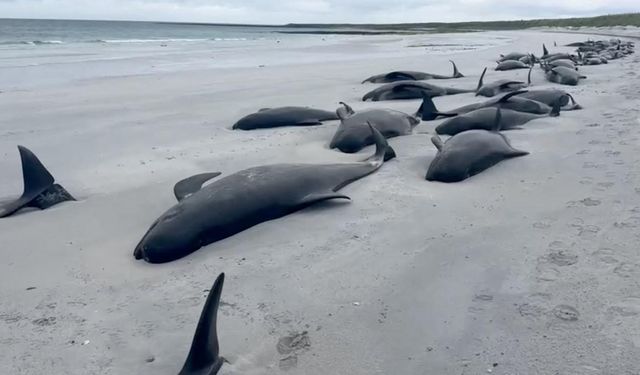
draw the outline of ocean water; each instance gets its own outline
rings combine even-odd
[[[145,22],[109,21],[53,20],[4,19],[0,19],[0,45],[36,45],[86,43],[148,43],[171,42],[199,42],[233,40],[238,41],[252,39],[284,37],[277,34],[278,28],[231,26]]]
[[[508,38],[488,33],[450,34],[427,34],[406,36],[390,35],[375,36],[314,34],[312,29],[295,29],[305,34],[280,33],[291,28],[165,23],[149,22],[45,20],[0,19],[0,91],[27,89],[31,87],[98,78],[216,68],[258,67],[268,65],[311,63],[319,61],[342,61],[351,59],[397,57],[398,48],[406,49],[402,54],[441,54],[465,52],[489,47],[508,42]]]

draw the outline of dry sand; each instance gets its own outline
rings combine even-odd
[[[421,42],[421,36],[356,38],[304,51],[307,61],[262,67],[218,68],[87,79],[37,86],[0,88],[0,196],[6,199],[22,190],[17,143],[30,147],[79,202],[62,204],[41,212],[26,212],[0,221],[0,374],[176,374],[184,361],[207,290],[220,271],[227,274],[219,320],[221,354],[229,360],[221,374],[552,374],[640,374],[640,254],[637,246],[640,223],[640,54],[605,65],[581,68],[589,78],[576,87],[565,87],[585,109],[531,122],[524,130],[506,132],[514,147],[532,152],[529,156],[507,161],[456,185],[426,182],[423,177],[436,151],[428,139],[438,121],[419,124],[413,135],[390,140],[398,155],[376,173],[343,189],[351,203],[327,203],[257,226],[167,265],[151,265],[134,259],[131,252],[152,221],[175,202],[171,190],[177,179],[205,171],[233,172],[255,165],[292,161],[316,163],[355,160],[371,152],[370,148],[357,155],[343,155],[326,147],[338,124],[245,132],[228,130],[234,120],[261,107],[304,104],[333,110],[341,99],[357,108],[388,107],[413,113],[419,101],[361,103],[358,98],[375,85],[360,85],[362,78],[391,69],[411,69],[442,73],[451,72],[447,60],[453,58],[467,78],[434,83],[459,87],[474,87],[483,66],[493,66],[497,54],[513,51],[539,52],[541,43],[563,45],[589,36],[535,32],[507,32],[504,45],[474,51],[431,55],[405,45]],[[435,99],[438,108],[445,109],[479,100],[468,94]],[[488,79],[526,76],[526,72],[488,72]],[[533,78],[536,88],[552,87],[536,69]],[[284,337],[305,333],[288,349]]]

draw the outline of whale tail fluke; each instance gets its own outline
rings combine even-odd
[[[558,98],[553,104],[551,111],[549,112],[549,116],[552,117],[556,117],[560,116],[560,112],[562,104],[562,98]]]
[[[44,166],[34,153],[24,146],[18,146],[21,159],[24,189],[22,195],[16,200],[0,208],[0,218],[8,216],[25,207],[32,207],[45,209],[64,201],[75,200],[63,187],[55,183],[55,179],[51,174]]]
[[[449,113],[439,112],[436,107],[430,95],[423,93],[423,100],[420,106],[415,115],[416,117],[420,118],[424,121],[429,121],[437,119],[439,117],[452,117],[458,115],[454,113]]]
[[[210,291],[204,306],[196,329],[188,356],[184,365],[179,375],[215,375],[223,364],[223,358],[219,356],[219,345],[217,333],[217,314],[225,276],[222,272],[216,279]]]
[[[382,165],[383,163],[396,157],[395,151],[388,143],[386,138],[381,134],[379,130],[374,127],[368,120],[367,123],[372,133],[374,141],[376,147],[375,154],[365,160],[366,161],[371,162],[377,165]]]

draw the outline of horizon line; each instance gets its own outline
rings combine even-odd
[[[588,19],[602,17],[632,15],[640,14],[640,12],[625,12],[623,13],[611,13],[592,16],[583,16],[552,18],[509,19],[497,20],[471,21],[440,22],[432,21],[393,23],[360,23],[338,22],[306,22],[302,23],[290,22],[282,24],[265,24],[243,23],[203,22],[175,21],[119,19],[97,19],[63,18],[33,18],[11,17],[0,17],[0,20],[29,20],[52,21],[70,21],[93,22],[130,22],[151,23],[202,26],[219,26],[242,27],[270,27],[270,28],[298,26],[401,26],[405,25],[409,26],[414,25],[447,25],[464,24],[521,22],[534,21]]]

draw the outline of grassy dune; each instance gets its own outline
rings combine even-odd
[[[476,30],[512,30],[539,27],[596,27],[619,26],[640,26],[640,13],[628,13],[584,18],[546,19],[507,21],[441,23],[417,23],[395,24],[287,24],[284,28],[299,29],[311,29],[322,30],[326,33],[384,33],[410,33],[433,32],[460,32]]]

